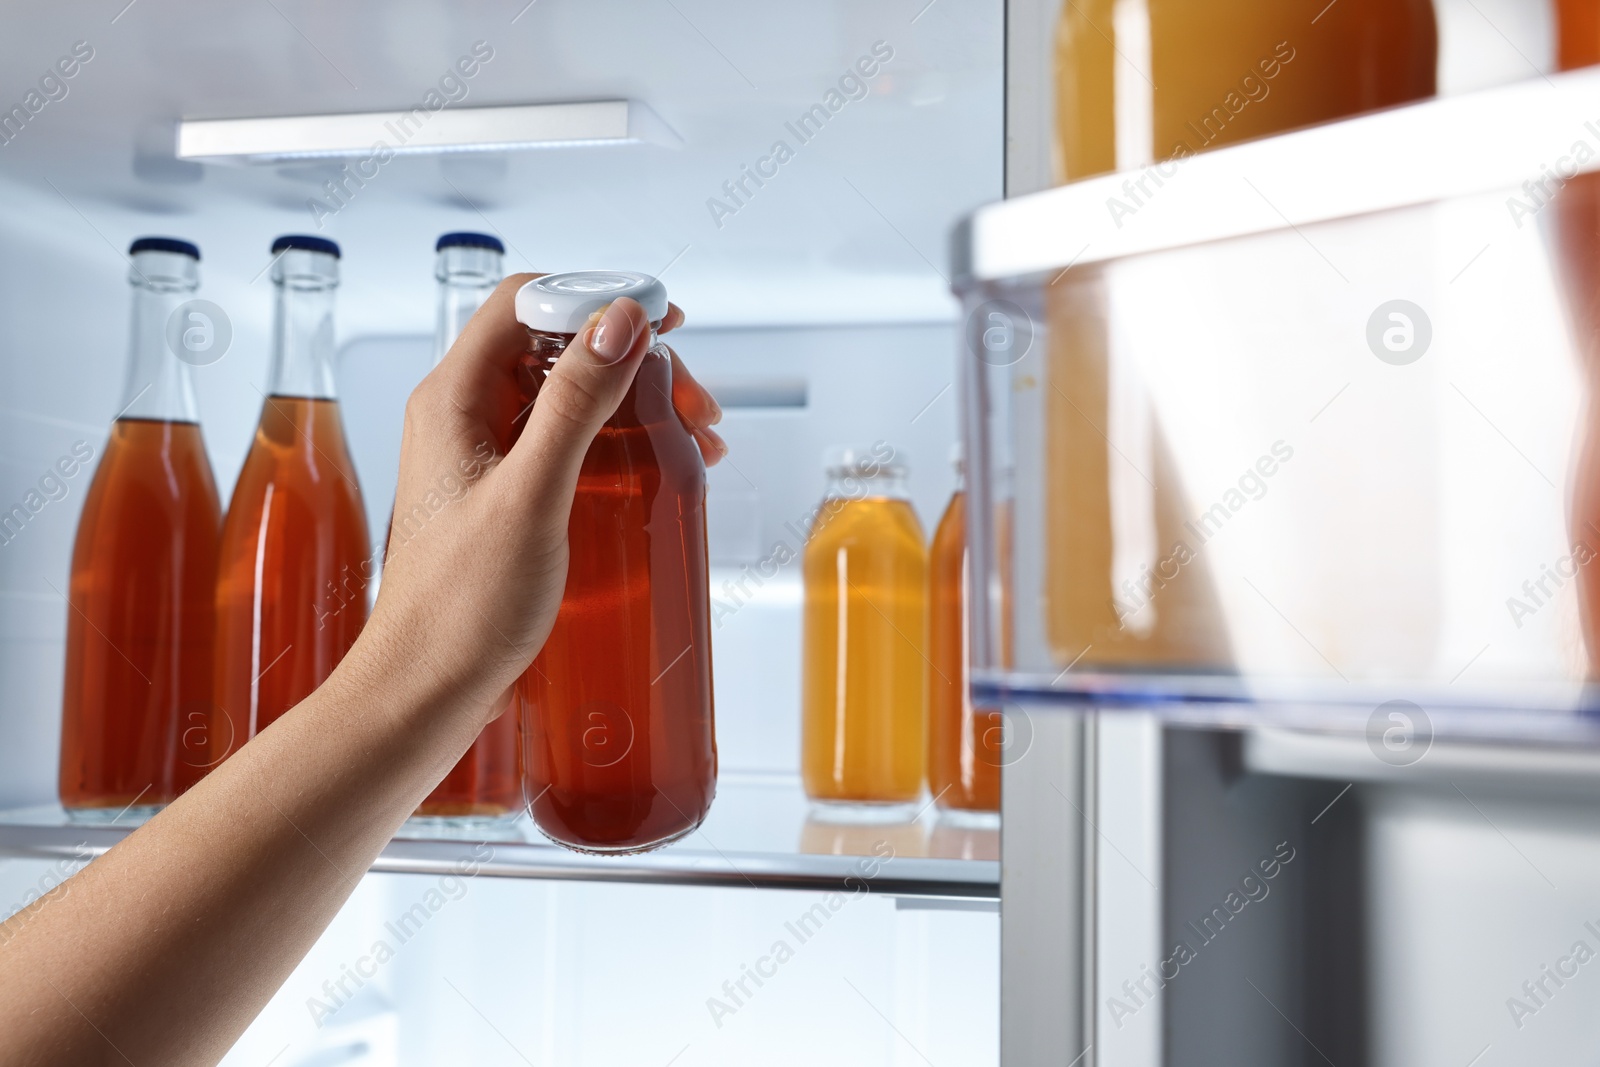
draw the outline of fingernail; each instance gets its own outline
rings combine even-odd
[[[632,346],[634,340],[632,316],[615,301],[605,311],[599,322],[591,331],[588,347],[601,362],[613,363],[623,358]]]

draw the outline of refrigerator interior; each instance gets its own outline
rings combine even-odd
[[[99,452],[123,390],[128,304],[126,247],[134,236],[169,233],[201,246],[201,296],[222,308],[233,330],[228,352],[195,372],[204,435],[224,501],[241,466],[263,399],[272,297],[267,244],[280,232],[309,232],[341,243],[338,386],[372,531],[387,527],[405,395],[429,368],[434,314],[433,240],[446,230],[483,230],[505,241],[507,271],[617,267],[659,274],[690,321],[671,344],[723,401],[730,458],[711,472],[709,496],[718,735],[723,786],[794,788],[799,755],[799,560],[757,580],[750,569],[781,543],[798,553],[827,445],[888,440],[910,460],[913,503],[929,535],[955,482],[947,457],[957,434],[955,304],[945,274],[947,232],[958,216],[1003,194],[1003,5],[836,3],[787,8],[720,3],[272,4],[230,11],[147,0],[124,9],[69,3],[14,13],[0,49],[4,99],[22,100],[40,72],[83,41],[93,56],[0,149],[0,410],[0,501],[23,504],[54,462],[81,441]],[[239,1064],[622,1063],[995,1063],[998,1019],[998,916],[992,905],[788,891],[552,882],[480,876],[373,874],[226,1062]],[[654,143],[395,156],[359,183],[338,159],[206,165],[173,158],[173,120],[376,111],[409,106],[436,88],[456,107],[622,98],[644,102],[667,129]],[[0,808],[54,803],[69,554],[89,471],[53,490],[0,550]],[[64,875],[75,860],[0,859],[7,915]],[[773,178],[728,191],[782,139],[794,149]],[[846,847],[796,819],[774,831],[825,852]],[[802,141],[790,124],[821,102],[832,116]],[[876,47],[891,54],[871,79],[851,72]],[[911,830],[913,855],[942,830],[926,819]],[[451,67],[474,50],[493,54],[468,78]],[[786,927],[811,913],[803,944]],[[787,940],[795,954],[773,963],[774,944]],[[845,77],[841,107],[825,105]]]

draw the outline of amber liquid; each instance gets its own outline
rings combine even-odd
[[[1135,6],[1140,19],[1114,18],[1120,0],[1078,0],[1062,6],[1056,41],[1058,168],[1062,182],[1143,165],[1434,95],[1436,82],[1437,29],[1430,0],[1257,0],[1147,0]],[[1117,131],[1118,116],[1148,123],[1148,129]]]
[[[72,559],[59,791],[64,808],[120,810],[130,805],[155,806],[171,801],[203,774],[212,682],[213,587],[220,516],[219,499],[198,424],[129,418],[116,421],[84,503]]]
[[[1600,63],[1600,3],[1595,0],[1557,0],[1558,58],[1558,69],[1566,71]]]
[[[352,645],[366,619],[371,548],[360,493],[348,453],[336,401],[274,395],[266,400],[257,434],[237,482],[223,530],[216,590],[217,634],[215,693],[220,720],[212,732],[213,758],[218,762],[308,695],[325,680]]]
[[[716,777],[704,469],[698,448],[672,408],[670,357],[659,347],[647,355],[630,390],[583,460],[569,523],[569,564],[563,600],[552,633],[519,684],[524,738],[524,784],[532,817],[543,833],[567,847],[594,852],[638,852],[682,837],[700,824],[714,799]]]
[[[941,809],[997,812],[1000,805],[1000,769],[1003,753],[1003,728],[999,711],[972,707],[967,681],[966,588],[968,560],[966,540],[965,493],[955,493],[936,531],[929,559],[928,724],[928,776],[930,789]]]
[[[802,697],[802,776],[807,795],[818,801],[895,804],[917,800],[923,787],[925,754],[927,603],[928,558],[920,525],[908,501],[873,496],[869,499],[825,501],[806,546],[803,563],[805,592]]]

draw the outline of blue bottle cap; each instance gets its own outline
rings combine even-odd
[[[157,251],[187,255],[199,262],[201,256],[197,246],[189,242],[173,238],[150,236],[138,238],[132,242],[128,252],[129,256],[146,251]]]
[[[486,249],[503,255],[505,250],[501,241],[490,235],[473,232],[450,232],[439,237],[436,246],[436,252],[451,247],[465,247]]]
[[[326,253],[338,259],[341,255],[339,246],[333,241],[313,236],[289,234],[281,236],[275,239],[271,247],[271,253],[275,255],[282,251],[290,249]]]

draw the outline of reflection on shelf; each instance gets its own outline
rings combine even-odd
[[[813,818],[797,781],[791,777],[723,775],[717,796],[704,826],[680,842],[647,854],[622,857],[597,857],[568,851],[545,840],[526,817],[474,829],[409,823],[372,865],[375,872],[445,874],[466,863],[486,875],[518,878],[714,886],[735,888],[858,891],[865,885],[870,892],[899,897],[991,900],[998,899],[998,822],[951,833],[935,814],[931,802],[914,818],[891,823],[828,823]],[[136,828],[132,818],[92,826],[70,823],[57,805],[0,812],[0,855],[82,858],[99,855]]]

